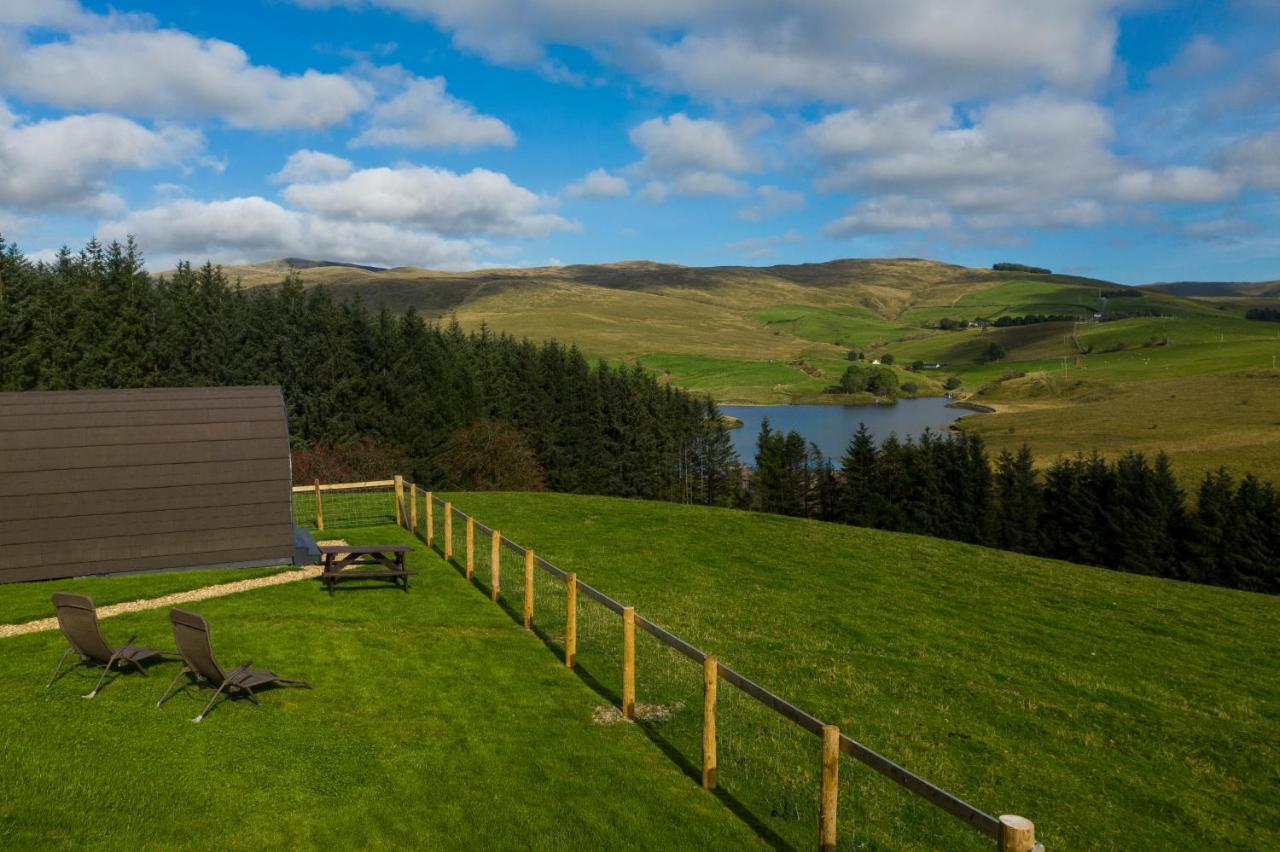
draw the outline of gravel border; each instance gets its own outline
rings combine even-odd
[[[212,585],[150,599],[142,599],[99,607],[97,611],[99,618],[107,618],[115,615],[159,608],[224,596],[254,589],[285,584],[318,577],[324,568],[319,565],[312,565],[295,570],[259,578]],[[18,624],[0,624],[0,638],[4,638],[57,629],[58,625],[56,616]],[[346,544],[345,540],[322,541],[318,544]]]

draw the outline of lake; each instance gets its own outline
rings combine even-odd
[[[743,461],[749,464],[754,460],[757,439],[762,420],[767,417],[772,429],[785,432],[795,429],[809,442],[813,443],[838,466],[852,435],[863,421],[880,442],[894,432],[901,438],[918,436],[927,428],[942,432],[958,418],[972,412],[961,409],[947,408],[948,399],[928,397],[902,400],[891,406],[788,405],[754,406],[721,405],[721,411],[743,421],[744,427],[730,431],[734,446]]]

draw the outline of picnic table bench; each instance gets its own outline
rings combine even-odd
[[[418,573],[405,569],[404,554],[411,552],[412,547],[400,545],[369,545],[363,546],[341,545],[322,545],[318,548],[324,559],[324,569],[320,577],[332,597],[337,582],[356,579],[385,579],[403,587],[404,591],[408,593],[409,577]],[[366,566],[382,566],[377,569],[369,570]]]

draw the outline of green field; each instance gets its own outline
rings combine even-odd
[[[644,837],[657,848],[765,848],[749,825],[692,781],[634,726],[594,724],[593,715],[604,701],[433,554],[418,552],[408,562],[421,572],[408,595],[387,586],[362,590],[349,583],[331,599],[315,580],[266,588],[193,604],[212,624],[215,650],[225,667],[246,662],[312,682],[315,690],[277,689],[260,692],[261,707],[242,701],[219,704],[199,726],[190,722],[212,693],[187,688],[156,710],[155,702],[180,663],[152,665],[151,676],[117,675],[92,702],[82,699],[98,674],[81,667],[44,689],[65,642],[57,631],[0,639],[0,788],[0,835],[6,848],[412,848],[595,849],[631,847],[628,838]],[[91,590],[98,602],[174,590],[171,578],[212,579],[208,571],[195,573],[0,586],[0,601],[43,597],[46,602],[54,589]],[[103,633],[118,643],[136,632],[139,645],[173,646],[164,609],[106,618]],[[411,542],[409,534],[392,526],[327,532],[357,542]]]
[[[1048,849],[1270,848],[1280,844],[1280,804],[1275,767],[1280,756],[1280,675],[1273,656],[1280,633],[1280,599],[1259,595],[1117,573],[914,536],[732,511],[563,495],[457,494],[455,503],[700,647],[884,754],[985,810],[1028,815]],[[812,818],[816,747],[786,725],[739,705],[721,726],[720,780],[728,792],[785,839],[805,846]],[[987,848],[983,839],[855,763],[842,766],[841,843],[855,848]],[[638,700],[679,706],[671,720],[650,726],[681,759],[697,764],[697,668],[644,638],[638,664]],[[616,666],[610,653],[583,653],[584,666],[609,690],[616,689]],[[554,621],[545,628],[554,647],[559,640]],[[616,619],[606,619],[602,629],[616,637]]]
[[[1280,325],[1243,319],[1247,306],[1280,303],[1256,292],[1247,299],[1197,298],[1066,275],[1034,275],[959,267],[930,261],[906,260],[845,260],[793,266],[696,268],[643,262],[450,274],[410,269],[377,273],[329,266],[302,270],[302,279],[397,308],[414,306],[433,316],[522,336],[574,343],[591,357],[615,364],[642,364],[666,381],[708,394],[722,403],[872,403],[872,397],[844,398],[823,394],[844,372],[850,350],[876,358],[892,353],[900,369],[917,360],[943,365],[940,371],[898,377],[918,384],[917,395],[940,395],[948,375],[961,379],[960,396],[1001,410],[990,425],[967,422],[993,439],[999,433],[1048,452],[1121,452],[1129,446],[1153,447],[1130,430],[1110,427],[1134,413],[1172,423],[1168,448],[1175,467],[1187,480],[1217,464],[1280,479],[1273,424],[1238,402],[1264,388],[1273,357],[1280,356]],[[1072,315],[1077,321],[942,331],[937,321],[1024,316],[1030,314]],[[270,264],[230,269],[252,285],[279,281],[283,267]],[[1045,391],[1056,375],[1070,388],[1084,382],[1089,390]],[[1164,314],[1094,322],[1094,313],[1110,318],[1139,310]],[[983,364],[983,356],[993,342],[1004,348],[1004,358]],[[1077,411],[1079,403],[1115,399],[1111,406]],[[1217,455],[1212,449],[1215,429],[1230,437]],[[1185,381],[1174,402],[1166,382]],[[1022,372],[1029,380],[1003,381]]]

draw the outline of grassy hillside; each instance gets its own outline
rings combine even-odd
[[[915,382],[918,395],[941,395],[948,375],[961,380],[960,394],[1002,412],[991,424],[971,417],[964,424],[1006,444],[1026,441],[1044,452],[1122,451],[1134,429],[1111,429],[1137,409],[1171,424],[1169,448],[1176,468],[1189,480],[1218,463],[1280,480],[1280,444],[1266,405],[1236,404],[1266,389],[1273,356],[1280,355],[1280,326],[1243,319],[1248,307],[1279,304],[1264,297],[1265,287],[1249,285],[1250,297],[1187,298],[1183,288],[1131,288],[1090,278],[972,269],[924,260],[886,259],[768,267],[685,267],[644,262],[450,273],[408,268],[379,271],[326,265],[295,269],[305,283],[325,283],[340,295],[361,294],[369,303],[416,308],[436,317],[454,317],[466,328],[487,327],[519,336],[575,343],[590,356],[616,363],[640,363],[667,381],[710,394],[721,402],[773,403],[871,401],[824,395],[846,369],[850,352],[895,356],[900,382]],[[291,267],[283,261],[228,269],[251,287],[278,282]],[[968,327],[969,321],[1033,315],[1069,316],[1070,320],[1004,327]],[[903,368],[918,360],[943,365],[938,370],[909,375]],[[965,323],[961,331],[941,330],[937,324],[945,318]],[[1112,406],[1076,410],[1082,402],[1112,399]],[[997,361],[983,359],[994,342],[1006,353]],[[1236,436],[1214,449],[1213,430]],[[1221,405],[1220,390],[1229,389],[1228,405]]]
[[[985,810],[1029,815],[1049,849],[1271,848],[1279,845],[1280,677],[1273,655],[1280,636],[1280,598],[1128,575],[919,537],[732,511],[572,495],[451,494],[454,503],[711,653],[874,748]],[[815,818],[816,742],[739,701],[722,709],[720,778],[726,792],[787,842],[808,846]],[[985,841],[862,767],[847,763],[842,770],[841,843],[846,849],[987,848]],[[647,724],[652,736],[689,767],[698,764],[698,671],[642,636],[638,653],[638,700],[672,708],[671,719]],[[583,622],[580,650],[586,675],[606,693],[617,690],[615,618]],[[539,587],[539,625],[554,646],[563,639],[554,592]],[[509,606],[518,613],[519,583],[508,581]],[[722,702],[732,701],[733,689],[721,687]]]
[[[57,631],[0,639],[0,836],[6,849],[133,848],[603,849],[628,847],[640,836],[656,849],[767,848],[743,821],[688,778],[631,725],[600,725],[592,718],[604,701],[466,584],[434,554],[418,549],[408,560],[419,573],[408,592],[349,583],[331,598],[315,580],[265,588],[190,605],[210,620],[217,657],[228,668],[246,662],[313,683],[314,689],[262,689],[259,707],[242,700],[221,703],[197,726],[191,722],[213,690],[185,688],[158,709],[154,705],[181,663],[156,663],[147,678],[135,673],[114,676],[93,701],[83,700],[98,672],[79,667],[44,688],[66,642]],[[215,579],[204,572],[0,586],[0,598],[43,596],[42,616],[51,614],[47,596],[56,589],[91,590],[99,603],[174,591],[174,577]],[[173,647],[165,609],[105,619],[104,634],[117,643],[136,633],[139,645]],[[356,543],[414,543],[407,532],[391,526],[327,532]]]

